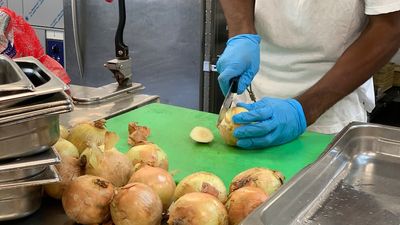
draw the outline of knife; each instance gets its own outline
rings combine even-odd
[[[225,116],[226,113],[229,108],[231,107],[233,100],[234,95],[237,91],[238,81],[238,77],[237,77],[230,79],[230,86],[223,102],[220,110],[219,115],[217,122],[217,127],[218,127]]]

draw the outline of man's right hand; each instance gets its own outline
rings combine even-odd
[[[219,59],[217,63],[217,70],[220,74],[218,78],[219,84],[222,91],[225,96],[228,91],[230,84],[230,80],[235,77],[239,77],[237,93],[242,94],[250,84],[259,69],[260,59],[260,49],[259,44],[261,39],[259,35],[251,34],[240,34],[229,39],[226,47],[223,53]]]

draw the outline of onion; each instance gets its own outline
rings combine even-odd
[[[81,156],[81,164],[85,166],[85,173],[88,174],[101,177],[111,182],[114,186],[119,187],[125,185],[128,181],[133,171],[133,167],[131,163],[127,157],[114,148],[106,150],[104,146],[92,146],[84,151]]]
[[[198,193],[190,193],[183,196],[173,203],[169,209],[169,217],[168,224],[172,225],[228,225],[228,221],[227,212],[223,204],[216,198],[214,196],[203,193]]]
[[[112,144],[107,143],[107,134],[112,133],[106,130],[105,125],[105,120],[97,120],[99,121],[92,122],[82,123],[75,126],[70,130],[70,133],[67,139],[76,146],[81,154],[85,149],[93,144],[98,146],[102,145],[113,146]]]
[[[127,156],[130,160],[135,168],[135,169],[139,169],[141,167],[145,165],[148,165],[154,167],[159,167],[168,170],[168,161],[166,153],[157,145],[156,144],[148,143],[148,144],[133,146],[126,154]]]
[[[186,177],[178,183],[174,195],[175,200],[188,193],[195,192],[199,192],[206,193],[218,198],[223,204],[227,200],[226,188],[222,180],[217,176],[211,173],[205,172],[197,172]]]
[[[148,186],[144,184],[140,183],[130,183],[123,187],[118,190],[111,204],[110,209],[113,222],[117,225],[159,225],[161,221],[162,215],[162,204],[160,199],[156,193]]]
[[[208,143],[212,142],[214,138],[213,134],[208,128],[204,127],[197,126],[193,128],[190,134],[190,137],[195,141],[201,143]]]
[[[147,139],[150,134],[150,130],[149,128],[144,126],[140,126],[136,123],[134,122],[132,122],[128,124],[128,134],[129,132],[128,140],[128,144],[132,146],[140,145],[149,143],[148,142]]]
[[[54,146],[55,150],[63,157],[64,156],[68,156],[76,158],[79,158],[79,152],[77,148],[70,142],[62,138],[59,138],[59,139]]]
[[[44,189],[47,194],[48,195],[53,198],[57,199],[61,199],[63,193],[66,188],[70,183],[72,180],[82,175],[82,170],[81,168],[79,159],[69,156],[63,156],[62,154],[61,163],[56,165],[57,170],[60,177],[60,182],[48,184],[44,186]]]
[[[64,139],[66,139],[69,135],[69,130],[65,127],[61,125],[60,126],[60,137]]]
[[[264,168],[252,168],[241,173],[234,177],[230,185],[230,193],[238,189],[246,186],[257,187],[263,190],[267,194],[269,195],[275,191],[280,187],[281,187],[285,178],[281,173],[277,171]]]
[[[62,197],[62,203],[65,211],[68,216],[69,217],[78,223],[83,224],[98,224],[109,220],[110,214],[109,207],[114,195],[114,189],[112,184],[104,179],[99,177],[88,175],[84,175],[73,180],[65,190]]]
[[[221,136],[224,140],[226,144],[234,146],[236,145],[237,140],[233,135],[234,129],[242,125],[238,124],[235,124],[232,119],[233,116],[240,113],[249,111],[247,109],[240,107],[232,107],[226,112],[225,116],[221,122],[218,126],[219,131]]]
[[[128,183],[142,183],[147,185],[152,188],[155,193],[157,193],[160,198],[161,199],[164,211],[166,211],[172,202],[174,193],[176,186],[172,176],[164,169],[155,167],[151,167],[146,165],[134,173],[130,179]]]
[[[259,188],[253,187],[243,187],[231,193],[227,201],[226,206],[228,212],[229,224],[232,225],[238,225],[243,220],[256,208],[268,199],[268,195],[264,193],[264,191]]]

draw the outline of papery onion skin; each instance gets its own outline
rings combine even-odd
[[[175,190],[174,197],[175,200],[188,193],[197,192],[207,193],[216,197],[223,203],[226,201],[227,197],[226,188],[223,182],[219,177],[214,174],[207,172],[196,172],[182,179],[178,184]]]
[[[72,180],[84,174],[80,165],[80,160],[76,158],[68,156],[63,156],[61,160],[61,163],[56,165],[57,170],[60,177],[60,182],[44,185],[44,189],[47,195],[48,195],[53,198],[57,199],[61,199],[63,193],[66,188]]]
[[[252,211],[263,203],[268,199],[268,195],[264,191],[259,188],[253,187],[243,187],[231,193],[226,203],[226,207],[228,212],[229,225],[237,225],[245,219]]]
[[[88,147],[92,144],[97,145],[97,146],[104,145],[105,140],[105,136],[107,131],[105,127],[105,120],[98,120],[100,121],[82,123],[78,124],[72,128],[71,127],[70,133],[67,139],[69,141],[74,144],[77,148],[80,154]]]
[[[128,158],[129,158],[136,170],[140,168],[145,165],[148,165],[154,167],[159,167],[168,170],[168,159],[166,154],[158,145],[150,143],[147,144],[139,145],[138,145],[131,148],[126,154]]]
[[[165,170],[161,168],[155,167],[151,167],[146,165],[134,173],[131,177],[128,183],[142,183],[147,185],[153,189],[153,191],[157,193],[161,200],[163,205],[163,210],[166,211],[172,202],[174,193],[176,186],[175,182],[172,176]]]
[[[59,139],[54,146],[55,150],[62,156],[68,156],[76,158],[79,158],[79,152],[77,148],[70,142],[69,141],[62,138],[59,138]]]
[[[99,224],[109,220],[110,216],[109,207],[114,195],[114,188],[112,184],[104,179],[99,177],[88,175],[84,175],[73,180],[65,190],[62,197],[62,203],[65,211],[69,218],[80,224]]]
[[[60,126],[60,137],[64,139],[67,139],[69,135],[69,130],[65,127],[61,125]]]
[[[162,204],[160,199],[158,195],[148,186],[144,184],[140,183],[130,183],[116,191],[116,194],[110,206],[111,215],[115,225],[159,225],[161,221],[162,215]]]
[[[168,225],[228,225],[228,219],[227,212],[224,206],[218,199],[211,195],[205,193],[193,192],[184,195],[172,204],[169,209],[169,214]]]
[[[236,146],[237,140],[233,135],[234,129],[242,125],[233,122],[232,117],[237,114],[244,112],[247,112],[248,110],[242,107],[233,107],[229,109],[228,109],[223,119],[219,125],[218,124],[218,129],[220,133],[221,136],[227,145]]]
[[[268,195],[269,195],[276,191],[280,187],[282,186],[285,178],[282,173],[278,171],[272,170],[265,168],[252,168],[242,172],[234,177],[230,185],[230,191],[231,193],[236,190],[246,186],[257,187],[261,189]]]
[[[127,157],[114,148],[105,151],[104,146],[95,147],[97,146],[92,146],[91,148],[87,148],[81,155],[81,164],[85,166],[85,173],[91,175],[102,177],[111,182],[114,186],[119,187],[123,186],[128,183],[133,171],[133,167],[131,163]]]

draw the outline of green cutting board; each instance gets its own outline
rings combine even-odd
[[[265,167],[281,171],[287,177],[286,181],[290,179],[303,168],[315,161],[324,150],[333,137],[330,135],[325,135],[308,132],[304,133],[300,138],[287,144],[260,150],[245,150],[225,145],[216,128],[217,115],[213,114],[159,103],[154,103],[112,118],[108,120],[106,125],[109,130],[117,132],[120,138],[117,148],[122,152],[127,152],[130,147],[127,142],[129,122],[138,122],[139,125],[149,127],[152,132],[148,140],[158,145],[167,153],[169,161],[169,170],[176,173],[174,177],[178,182],[186,176],[192,173],[200,171],[206,171],[211,172],[219,176],[224,182],[228,186],[235,175],[247,169],[254,167]],[[193,141],[189,136],[191,129],[196,126],[208,127],[213,133],[215,137],[214,141],[209,144],[200,144]]]

